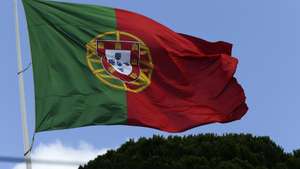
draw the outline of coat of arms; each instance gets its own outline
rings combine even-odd
[[[106,32],[98,36],[91,41],[86,45],[87,49],[87,62],[89,67],[94,74],[104,83],[112,87],[128,91],[135,92],[139,92],[149,86],[151,82],[151,78],[153,67],[151,55],[150,50],[144,42],[139,38],[133,35],[126,32],[117,31],[113,32]]]
[[[140,53],[139,42],[129,41],[125,41],[105,40],[98,40],[97,43],[97,52],[106,71],[107,71],[114,76],[120,79],[121,80],[129,82],[132,81],[136,80],[139,76],[140,72],[139,63]]]

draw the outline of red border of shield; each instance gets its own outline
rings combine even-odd
[[[97,40],[97,54],[100,58],[103,66],[106,71],[115,77],[123,81],[130,82],[135,80],[139,77],[140,73],[139,60],[140,62],[140,47],[138,42],[130,41],[123,41],[103,40]],[[128,75],[126,75],[122,74],[115,70],[115,69],[108,61],[106,56],[105,58],[105,51],[106,49],[117,50],[130,50],[131,52],[130,63],[132,67],[132,72]]]

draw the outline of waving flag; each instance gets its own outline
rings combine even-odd
[[[75,4],[40,0],[23,0],[27,19],[31,48],[35,88],[36,116],[36,132],[51,130],[71,128],[92,125],[110,125],[119,124],[149,127],[171,132],[180,132],[201,125],[216,122],[227,122],[240,119],[247,111],[244,92],[233,76],[237,67],[238,60],[231,56],[231,44],[224,42],[209,42],[187,35],[179,34],[160,24],[144,16],[128,11],[92,5]]]

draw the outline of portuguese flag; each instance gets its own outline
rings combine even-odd
[[[210,42],[186,35],[177,33],[162,25],[142,15],[119,9],[90,5],[65,3],[61,2],[38,0],[23,0],[28,26],[34,76],[36,112],[36,132],[79,127],[93,125],[130,125],[148,127],[170,132],[180,132],[201,125],[217,122],[222,123],[240,119],[247,111],[244,92],[233,76],[237,67],[238,60],[231,56],[231,44],[224,42]]]

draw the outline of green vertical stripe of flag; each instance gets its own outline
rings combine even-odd
[[[86,44],[98,35],[105,32],[116,30],[116,26],[115,13],[114,9],[90,5],[71,4],[58,2],[31,0],[23,0],[25,10],[27,19],[31,50],[34,76],[36,111],[36,132],[49,130],[71,128],[99,124],[122,124],[126,122],[127,116],[126,93],[120,90],[115,90],[102,83],[95,77],[87,66],[86,55]]]

